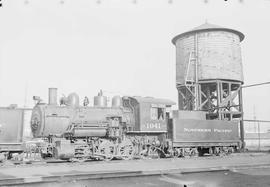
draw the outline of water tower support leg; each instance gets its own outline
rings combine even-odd
[[[245,134],[244,129],[243,114],[243,105],[242,92],[242,88],[240,88],[239,93],[239,111],[242,112],[240,123],[240,140],[241,138],[242,145],[241,149],[244,150],[245,148],[244,136]]]

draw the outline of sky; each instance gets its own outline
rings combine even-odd
[[[175,47],[170,41],[175,35],[185,32],[206,22],[238,30],[245,34],[245,40],[241,43],[244,77],[245,85],[270,81],[269,67],[270,19],[270,0],[243,0],[241,4],[238,0],[208,0],[208,4],[201,0],[172,0],[172,4],[165,0],[62,0],[2,0],[2,7],[0,7],[0,106],[7,106],[13,103],[23,106],[32,107],[34,103],[31,96],[37,95],[47,102],[48,87],[58,87],[58,97],[74,92],[80,96],[81,100],[86,96],[92,99],[102,88],[105,94],[111,97],[115,95],[130,95],[151,96],[159,98],[166,98],[177,102],[177,92],[175,84]],[[255,115],[257,119],[270,120],[270,85],[247,88],[243,90],[245,119],[253,119]]]

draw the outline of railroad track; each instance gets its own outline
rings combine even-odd
[[[253,152],[250,153],[246,152],[244,153],[237,153],[224,156],[212,156],[192,157],[188,157],[168,158],[157,158],[153,159],[149,158],[140,159],[126,160],[88,160],[72,162],[68,161],[52,159],[50,160],[35,161],[29,162],[7,161],[7,163],[4,163],[0,164],[0,168],[3,167],[8,168],[6,167],[12,168],[16,166],[17,168],[20,167],[27,167],[48,166],[53,166],[51,165],[58,166],[67,166],[86,165],[93,165],[98,163],[102,164],[102,163],[106,164],[121,163],[139,163],[143,161],[151,162],[155,162],[158,160],[170,161],[179,160],[200,160],[202,161],[219,159],[224,158],[232,158],[235,156],[251,155],[255,153]],[[261,153],[263,154],[261,155],[265,154],[267,153]]]

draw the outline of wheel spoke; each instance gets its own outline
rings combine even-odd
[[[132,143],[129,139],[128,139],[124,140],[124,141],[120,143],[119,148],[119,152],[123,160],[124,159],[132,159],[134,155],[135,149]]]

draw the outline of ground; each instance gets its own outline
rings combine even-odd
[[[247,169],[241,169],[233,171],[222,171],[208,172],[204,172],[185,174],[172,174],[157,176],[131,177],[106,179],[74,181],[62,183],[53,183],[38,185],[42,187],[48,186],[73,187],[92,187],[90,186],[99,187],[109,186],[111,187],[115,186],[120,187],[124,187],[129,186],[133,187],[150,186],[179,187],[183,186],[190,187],[237,187],[258,186],[263,187],[270,186],[270,168],[252,168]],[[34,184],[30,186],[38,186]]]
[[[219,157],[188,158],[170,159],[137,160],[123,161],[100,162],[78,163],[52,164],[46,165],[38,164],[34,165],[12,166],[2,166],[0,170],[0,184],[22,184],[25,186],[62,186],[66,187],[77,186],[154,186],[185,186],[189,187],[194,186],[215,186],[219,187],[236,186],[270,186],[270,154],[266,153],[246,153],[244,154],[234,154],[229,156]]]
[[[204,172],[185,174],[172,174],[156,176],[131,177],[106,179],[74,181],[62,183],[53,183],[38,185],[42,187],[48,186],[73,187],[92,187],[90,186],[99,187],[109,186],[111,187],[115,186],[120,187],[124,187],[129,186],[134,187],[149,186],[180,187],[182,186],[191,187],[235,187],[258,186],[263,187],[270,186],[270,168],[252,168],[247,169],[241,169],[233,171],[222,171],[208,172]],[[30,186],[38,186],[34,184]]]

